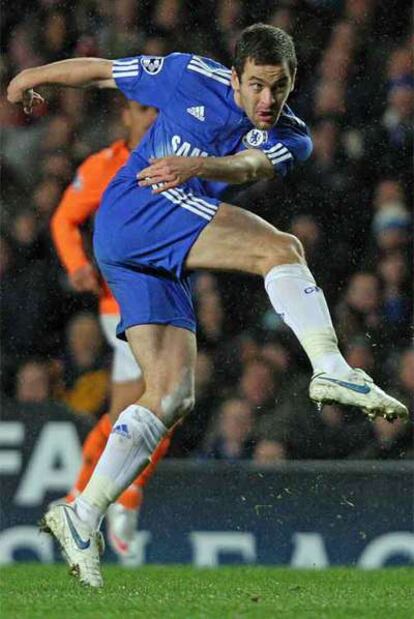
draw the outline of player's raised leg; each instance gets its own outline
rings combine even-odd
[[[51,531],[59,543],[72,571],[77,574],[82,582],[91,586],[100,587],[103,583],[99,568],[99,548],[98,530],[103,516],[107,509],[149,463],[157,447],[170,428],[194,407],[194,370],[196,354],[195,334],[188,329],[167,325],[148,324],[135,326],[127,329],[127,338],[143,372],[145,387],[144,394],[137,403],[127,407],[120,415],[109,438],[104,451],[86,488],[75,501],[73,508],[63,504],[52,507],[45,515],[43,526]]]
[[[278,230],[254,214],[227,204],[221,204],[214,219],[202,232],[188,255],[186,265],[190,269],[204,268],[208,269],[240,271],[263,276],[267,293],[275,310],[295,333],[309,358],[314,372],[310,386],[310,398],[321,403],[333,402],[360,407],[370,417],[383,416],[390,420],[398,416],[406,417],[408,412],[405,406],[381,390],[366,373],[359,369],[351,369],[339,351],[337,339],[323,292],[317,285],[306,263],[302,245],[296,237]]]

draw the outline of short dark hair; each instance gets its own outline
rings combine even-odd
[[[283,30],[279,28],[261,23],[256,23],[243,30],[236,44],[233,65],[240,80],[247,58],[254,60],[257,65],[271,64],[269,65],[280,64],[286,60],[290,73],[293,74],[297,66],[297,61],[294,43],[292,37]]]

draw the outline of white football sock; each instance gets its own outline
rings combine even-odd
[[[265,287],[275,311],[279,314],[296,335],[308,356],[314,370],[322,370],[330,374],[339,375],[347,375],[351,370],[338,348],[337,339],[328,308],[323,292],[317,285],[308,267],[301,264],[296,263],[277,266],[273,267],[265,277]]]
[[[107,444],[87,486],[75,501],[74,507],[79,517],[92,527],[97,528],[107,508],[130,484],[143,469],[149,464],[152,454],[163,437],[167,433],[167,429],[158,417],[147,409],[139,405],[131,405],[121,413],[110,434]]]

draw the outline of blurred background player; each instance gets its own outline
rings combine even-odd
[[[59,257],[67,272],[71,286],[80,293],[92,293],[99,297],[100,322],[105,336],[113,351],[110,401],[108,413],[102,416],[87,437],[83,446],[83,461],[77,480],[65,500],[72,502],[85,487],[105,446],[113,424],[123,409],[138,399],[143,391],[143,382],[140,370],[127,344],[116,338],[116,326],[119,321],[119,306],[89,257],[80,228],[91,218],[99,206],[102,194],[111,179],[126,162],[132,149],[137,145],[156,117],[156,108],[122,100],[122,122],[127,132],[127,139],[119,139],[106,148],[88,157],[78,169],[72,184],[67,188],[51,220],[52,235]],[[166,438],[160,445],[152,464],[140,475],[112,506],[107,515],[108,537],[112,548],[121,558],[130,557],[134,554],[133,543],[139,510],[143,497],[142,488],[151,475],[158,461],[168,450],[170,439]]]

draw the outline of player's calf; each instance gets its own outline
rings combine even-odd
[[[194,385],[194,374],[192,370],[188,369],[184,369],[178,381],[175,381],[161,388],[157,385],[153,385],[149,380],[147,383],[147,387],[144,395],[139,402],[153,412],[162,422],[166,427],[170,429],[181,419],[188,415],[193,409],[195,404]]]
[[[178,421],[188,415],[193,410],[195,403],[195,399],[193,383],[194,379],[192,372],[187,371],[181,381],[176,388],[171,390],[171,392],[166,394],[161,400],[160,410],[161,414],[160,416],[164,424],[169,428],[173,427]]]

